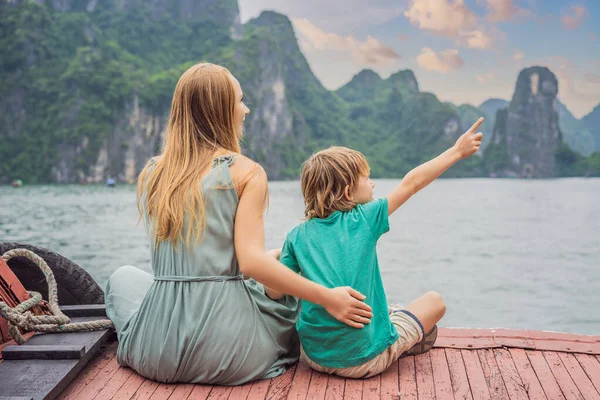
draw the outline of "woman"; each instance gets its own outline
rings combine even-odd
[[[257,379],[271,378],[284,372],[286,365],[298,359],[298,342],[294,326],[299,313],[297,297],[321,305],[336,319],[359,329],[372,318],[371,308],[363,302],[364,296],[348,287],[329,289],[309,281],[286,268],[264,250],[264,226],[263,217],[268,195],[266,174],[259,165],[239,154],[243,120],[250,110],[244,105],[240,84],[226,69],[213,64],[202,63],[192,67],[182,75],[175,89],[163,155],[150,160],[138,178],[138,206],[151,240],[153,276],[131,266],[120,267],[108,280],[106,297],[107,314],[114,322],[119,338],[117,358],[121,365],[129,366],[143,376],[162,382],[183,382],[234,385]],[[276,302],[265,295],[263,286],[256,281],[289,295]]]

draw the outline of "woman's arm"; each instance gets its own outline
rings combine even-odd
[[[244,186],[240,196],[235,222],[234,241],[240,269],[242,273],[255,279],[275,291],[286,293],[322,306],[335,318],[348,325],[356,328],[360,328],[369,323],[372,316],[371,307],[362,301],[366,297],[349,287],[341,287],[330,289],[306,279],[287,268],[265,252],[264,225],[263,219],[265,200],[268,193],[267,176],[263,169],[259,168]]]
[[[282,298],[285,294],[286,293],[276,291],[272,289],[267,286],[264,286],[265,291],[268,297],[274,300],[277,300]],[[280,257],[282,250],[281,248],[277,249],[272,249],[267,251],[267,254],[276,259],[276,260],[280,260]]]

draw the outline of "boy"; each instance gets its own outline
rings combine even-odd
[[[445,305],[439,294],[431,291],[402,308],[388,308],[377,259],[376,244],[380,236],[389,230],[388,217],[413,195],[433,181],[455,163],[474,154],[480,148],[482,133],[474,133],[483,121],[481,117],[449,150],[409,172],[395,189],[385,198],[373,200],[373,182],[369,179],[370,170],[366,159],[361,153],[344,147],[333,147],[314,154],[303,166],[301,182],[307,220],[295,228],[288,234],[280,255],[280,262],[309,279],[328,287],[349,285],[367,296],[365,301],[373,308],[372,320],[356,316],[354,328],[343,324],[332,317],[320,306],[304,301],[297,327],[301,343],[301,358],[316,371],[352,378],[363,378],[376,375],[384,371],[403,354],[417,354],[430,350],[437,335],[436,324],[445,314]],[[274,299],[281,298],[283,294],[266,288],[267,295]]]

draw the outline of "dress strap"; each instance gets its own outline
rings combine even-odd
[[[224,164],[228,166],[228,167],[232,165],[235,161],[236,155],[231,154],[227,154],[227,155],[218,156],[213,159],[213,168],[214,168],[222,164]]]

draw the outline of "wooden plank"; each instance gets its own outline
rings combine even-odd
[[[518,371],[508,350],[506,349],[494,349],[493,351],[495,358],[497,364],[503,379],[508,395],[510,399],[523,400],[528,399],[529,397]]]
[[[540,383],[547,398],[551,400],[564,400],[565,398],[542,353],[525,349],[525,353]]]
[[[20,281],[4,260],[0,256],[0,296],[7,305],[12,308],[31,297]],[[35,307],[39,310],[39,308]]]
[[[169,398],[169,400],[186,400],[189,396],[193,390],[195,386],[194,384],[189,384],[179,383]]]
[[[167,400],[171,395],[174,391],[176,389],[177,385],[176,383],[166,384],[164,383],[159,385],[152,395],[149,400]]]
[[[399,387],[399,370],[398,361],[395,361],[387,370],[382,373],[381,378],[381,399],[390,399],[397,400],[400,398]]]
[[[415,370],[415,356],[410,356],[399,359],[399,389],[400,399],[405,400],[407,399],[412,400],[417,400],[417,388]]]
[[[112,333],[108,330],[90,332],[39,334],[33,335],[24,346],[43,345],[84,345],[86,350],[84,355],[79,359],[41,360],[4,360],[0,365],[0,376],[5,377],[5,381],[0,390],[4,394],[15,394],[45,398],[54,398],[64,391],[72,381],[97,352],[103,343],[111,337]],[[79,322],[87,320],[83,318],[74,318],[71,322]],[[18,376],[17,380],[8,377],[13,375]]]
[[[0,375],[1,379],[0,390],[0,396],[30,396],[36,398],[53,398],[67,385],[61,386],[60,382],[66,378],[72,379],[74,374],[69,375],[71,371],[75,368],[79,360],[70,360],[5,360],[0,363]]]
[[[566,398],[583,400],[584,399],[570,375],[556,352],[544,352],[542,353],[559,386]]]
[[[6,346],[2,351],[2,356],[4,360],[24,360],[39,359],[48,360],[69,359],[73,359],[77,360],[82,358],[85,353],[85,346],[80,344],[81,345],[30,345],[26,343],[22,345],[14,345]]]
[[[541,350],[559,352],[583,353],[592,354],[600,354],[600,342],[586,342],[568,341],[546,340],[535,340],[535,350]]]
[[[128,379],[133,373],[132,369],[120,367],[115,373],[106,384],[105,386],[100,389],[94,397],[89,397],[88,400],[96,399],[100,400],[111,399],[120,389],[124,385]]]
[[[250,382],[245,384],[233,387],[233,388],[229,396],[229,400],[242,399],[246,399],[248,395],[249,394],[254,382]]]
[[[472,395],[474,400],[486,400],[490,399],[490,394],[480,361],[476,351],[472,350],[461,350],[462,355]]]
[[[133,371],[125,382],[119,389],[112,398],[114,400],[127,400],[131,399],[138,390],[145,380],[145,378]]]
[[[524,349],[509,349],[509,354],[511,357],[523,383],[523,387],[529,398],[542,399],[546,398],[546,395],[541,383]]]
[[[361,379],[351,379],[347,378],[345,382],[344,395],[343,399],[352,400],[361,400],[362,396],[363,389],[363,385],[364,381]]]
[[[325,394],[327,389],[328,375],[320,373],[316,371],[313,371],[308,390],[307,395],[307,399],[314,400],[320,400],[325,398]]]
[[[95,378],[95,377],[115,356],[115,350],[117,346],[117,342],[112,342],[111,344],[105,345],[98,355],[86,366],[82,372],[58,397],[61,400],[68,400],[72,399]]]
[[[496,362],[493,350],[491,349],[476,350],[477,352],[488,388],[491,399],[496,400],[504,400],[509,398],[502,375]]]
[[[270,378],[265,380],[259,380],[254,382],[248,395],[247,400],[263,400],[267,393],[271,382]]]
[[[344,395],[345,385],[345,378],[333,375],[329,375],[328,380],[327,389],[325,397],[326,400],[342,400]]]
[[[494,337],[495,333],[493,332],[496,331],[491,329],[473,328],[450,328],[438,327],[438,337],[464,337],[479,338]]]
[[[417,395],[419,399],[435,399],[435,390],[430,356],[428,352],[426,353],[415,356],[415,365],[417,389]]]
[[[471,349],[476,349],[489,348],[500,347],[500,345],[496,343],[495,339],[493,337],[489,337],[479,338],[475,339],[471,337],[442,337],[438,336],[436,340],[435,347],[440,348]]]
[[[17,343],[13,340],[9,338],[8,342],[0,343],[0,363],[2,360],[2,352],[5,347],[12,345],[17,345]],[[24,334],[23,335],[26,341],[27,340],[28,340],[36,333],[32,332],[28,332]]]
[[[68,305],[60,306],[60,310],[69,318],[78,317],[106,317],[106,309],[104,304],[87,304],[85,305]]]
[[[188,399],[193,400],[206,400],[213,388],[213,386],[207,385],[195,385],[195,386],[193,390],[190,394],[188,398]]]
[[[461,352],[459,349],[445,349],[453,391],[455,399],[473,400],[465,367]]]
[[[562,341],[571,341],[592,342],[595,340],[596,336],[577,334],[557,332],[547,331],[537,331],[529,330],[529,336],[533,339],[555,340]]]
[[[581,354],[575,354],[576,359],[580,364],[595,387],[598,392],[600,392],[600,362],[594,357],[589,355]]]
[[[300,400],[305,400],[308,390],[312,374],[312,370],[307,364],[303,362],[299,362],[298,366],[297,366],[295,375],[287,398],[291,400],[291,399]]]
[[[142,384],[131,398],[131,400],[147,400],[154,392],[158,387],[160,383],[147,379],[146,378]]]
[[[443,349],[437,349],[435,348],[430,350],[430,355],[433,377],[436,395],[436,399],[441,400],[450,399],[454,399],[451,380],[445,350]]]
[[[233,387],[231,386],[221,386],[215,385],[208,396],[207,399],[212,400],[227,400],[233,389]]]
[[[81,399],[92,399],[109,381],[117,372],[120,368],[118,363],[116,357],[113,357],[107,364],[94,378],[94,379],[90,381],[88,385],[84,387],[82,391],[78,394],[76,398]]]
[[[43,334],[33,336],[24,346],[43,345],[60,345],[64,344],[73,345],[82,344],[87,350],[79,360],[73,359],[49,360],[4,360],[0,365],[0,376],[4,377],[4,381],[0,388],[0,395],[11,395],[15,394],[43,398],[54,398],[63,392],[84,367],[87,362],[94,356],[103,343],[111,334],[107,331],[98,331],[94,332]],[[65,341],[64,336],[76,336],[73,341]],[[72,322],[78,322],[75,318]]]
[[[363,385],[362,400],[379,400],[381,397],[381,376],[380,374],[373,377],[364,380]]]
[[[274,400],[287,398],[289,392],[291,388],[294,378],[296,370],[298,363],[288,367],[285,373],[277,377],[272,379],[267,393],[264,399],[270,400]]]
[[[0,318],[0,344],[6,343],[12,339],[11,335],[10,335],[8,326],[8,322],[2,318]],[[1,356],[0,354],[0,358],[1,360]]]
[[[600,393],[596,389],[579,363],[573,354],[567,353],[557,353],[560,359],[582,395],[586,399],[600,399]]]

